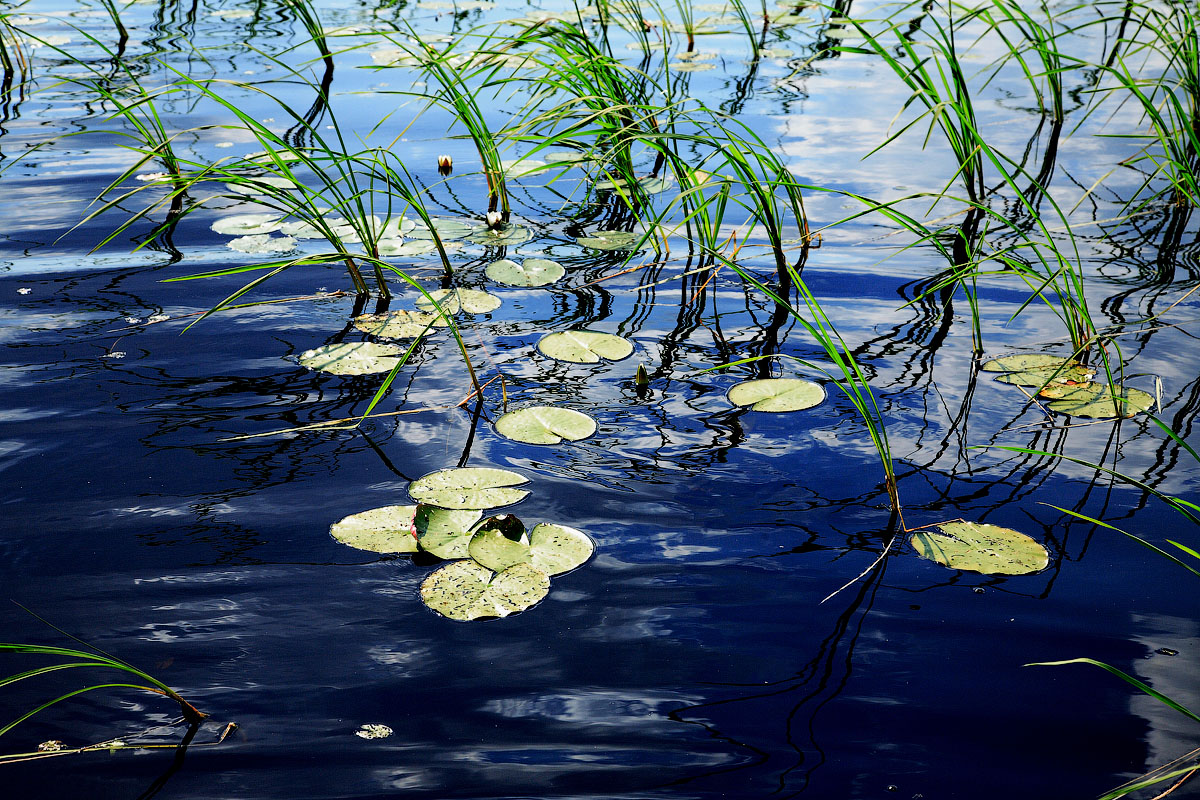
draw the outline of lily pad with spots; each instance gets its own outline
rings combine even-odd
[[[396,366],[405,352],[405,348],[394,345],[369,342],[355,342],[326,345],[306,351],[299,356],[299,363],[308,368],[339,375],[358,375],[388,372]]]
[[[331,536],[341,543],[358,549],[382,553],[409,553],[418,551],[418,542],[413,522],[418,507],[414,505],[390,505],[352,514],[333,524],[330,529]]]
[[[1063,366],[1071,366],[1079,364],[1075,360],[1044,353],[1028,353],[1024,354],[1014,354],[989,360],[980,367],[981,371],[992,372],[1019,372],[1036,369],[1053,368]]]
[[[535,173],[546,169],[548,165],[545,161],[534,159],[513,159],[500,161],[500,165],[507,177],[521,177]]]
[[[621,250],[631,250],[640,237],[635,233],[623,231],[603,230],[594,232],[591,236],[577,238],[577,243],[582,246],[604,251]]]
[[[463,221],[441,218],[432,218],[433,228],[437,233],[438,237],[444,241],[450,241],[467,238],[477,228]],[[432,239],[433,235],[428,227],[422,222],[415,222],[413,228],[406,234],[413,239]]]
[[[677,72],[691,72],[706,71],[715,69],[715,64],[703,61],[679,61],[671,64],[671,68]]]
[[[937,530],[918,531],[909,539],[912,545],[922,557],[951,568],[989,574],[1014,575],[1035,573],[1046,568],[1049,558],[1046,549],[1035,540],[1014,530],[994,525],[968,522],[943,523]]]
[[[417,257],[433,253],[436,249],[436,245],[430,240],[404,240],[392,238],[380,240],[377,244],[379,255],[386,257]]]
[[[527,539],[515,541],[493,527],[481,530],[472,537],[468,550],[470,557],[481,565],[493,570],[505,570],[520,564],[529,564],[551,576],[567,572],[581,565],[589,559],[594,551],[594,545],[589,536],[573,528],[554,524],[541,523],[532,530]]]
[[[491,246],[515,246],[530,240],[533,232],[527,227],[513,224],[506,224],[498,229],[484,228],[477,230],[466,238],[469,242]]]
[[[629,341],[615,335],[585,330],[574,330],[553,333],[546,336],[538,342],[537,349],[549,358],[576,363],[598,363],[602,360],[619,361],[632,354],[633,346]]]
[[[445,559],[468,558],[468,545],[474,532],[472,528],[483,515],[479,509],[449,509],[423,504],[417,507],[414,519],[414,526],[420,548],[438,557]]]
[[[589,162],[596,159],[587,153],[576,151],[554,151],[542,153],[543,157],[548,163],[555,164],[573,164]]]
[[[238,252],[254,254],[287,253],[296,249],[296,239],[286,236],[274,237],[269,234],[254,234],[236,237],[225,244],[228,248]]]
[[[546,573],[529,564],[518,564],[497,574],[471,560],[454,561],[440,568],[429,575],[421,585],[420,592],[422,599],[428,607],[448,618],[465,621],[490,617],[502,617],[528,609],[546,596],[549,590],[549,578]]]
[[[520,501],[529,494],[528,490],[513,488],[529,482],[524,476],[511,471],[493,468],[450,468],[434,472],[410,483],[409,495],[418,502],[451,509],[483,509],[509,505]]]
[[[1034,368],[1022,371],[1005,373],[997,376],[995,380],[999,382],[1022,386],[1069,385],[1073,385],[1088,382],[1095,375],[1095,370],[1081,365],[1063,365],[1054,367]]]
[[[551,406],[534,406],[506,413],[495,422],[496,431],[505,438],[531,444],[558,444],[564,440],[575,441],[584,439],[594,434],[597,426],[595,420],[586,414],[570,409]]]
[[[379,314],[364,314],[353,318],[354,327],[366,333],[382,338],[391,339],[407,339],[419,337],[427,333],[430,327],[435,325],[441,319],[435,314],[409,310],[397,310]]]
[[[810,381],[794,378],[770,378],[745,381],[732,387],[727,395],[730,402],[738,406],[750,406],[753,411],[784,412],[801,410],[813,407],[824,401],[826,395],[823,386]]]
[[[283,223],[277,215],[269,214],[239,214],[218,219],[211,224],[211,230],[219,234],[240,236],[258,234],[268,234],[279,230]]]
[[[466,547],[470,537],[468,532],[482,514],[477,510],[455,510],[426,505],[390,505],[352,514],[331,526],[330,533],[339,542],[358,549],[384,553],[415,553],[419,546],[441,557],[466,557]],[[461,553],[451,556],[442,554],[441,544],[456,535],[465,537],[461,544]],[[426,545],[433,544],[437,550]]]
[[[429,294],[447,314],[454,315],[463,312],[470,314],[483,314],[496,310],[502,304],[500,298],[482,290],[460,288],[435,290]],[[416,300],[417,308],[430,314],[436,312],[434,303],[427,297],[422,296]],[[436,327],[447,324],[439,318],[435,323]]]
[[[1065,393],[1059,398],[1048,403],[1047,407],[1052,411],[1075,417],[1101,419],[1122,417],[1129,418],[1139,413],[1151,410],[1155,405],[1155,398],[1147,392],[1132,387],[1115,387],[1094,383],[1075,387],[1073,392]]]
[[[565,269],[557,262],[550,259],[525,259],[521,264],[509,259],[503,259],[490,263],[486,269],[486,276],[492,280],[512,286],[537,287],[553,283],[565,275]]]

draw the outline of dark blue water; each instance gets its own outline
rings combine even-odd
[[[1167,493],[1196,498],[1200,469],[1145,418],[1074,428],[1044,424],[1016,390],[974,370],[966,303],[906,307],[913,279],[939,269],[935,256],[915,249],[878,264],[891,251],[871,223],[834,228],[803,274],[870,374],[889,428],[908,526],[964,518],[1013,527],[1045,543],[1052,561],[1043,573],[1008,578],[950,570],[919,558],[901,535],[878,566],[825,603],[821,600],[870,566],[897,532],[875,453],[854,407],[829,383],[827,402],[806,412],[775,415],[733,410],[723,393],[757,369],[702,370],[760,350],[772,308],[727,273],[695,301],[702,278],[638,273],[584,286],[620,268],[622,259],[578,248],[543,190],[531,189],[519,215],[537,234],[514,252],[468,246],[454,261],[459,285],[490,289],[505,305],[462,326],[480,376],[506,375],[486,390],[481,418],[456,405],[470,388],[461,357],[444,334],[421,346],[377,411],[427,410],[369,421],[358,429],[235,439],[364,413],[379,379],[318,374],[294,363],[302,350],[363,335],[347,328],[356,299],[343,295],[230,311],[182,328],[240,286],[236,278],[169,284],[164,279],[243,263],[207,225],[240,208],[195,212],[176,231],[177,251],[131,250],[144,225],[90,256],[121,211],[62,236],[91,198],[128,163],[109,141],[92,146],[81,136],[7,171],[0,285],[0,586],[9,598],[68,632],[157,676],[211,716],[181,753],[177,708],[158,695],[104,690],[54,706],[0,738],[0,752],[26,752],[53,738],[75,747],[119,737],[169,747],[92,753],[1,765],[12,797],[181,798],[991,798],[1091,797],[1200,745],[1197,726],[1093,666],[1023,667],[1030,662],[1089,656],[1109,663],[1196,707],[1197,610],[1194,577],[1116,533],[1073,520],[1045,504],[1076,509],[1152,539],[1196,542],[1195,532],[1154,498],[1068,462],[977,447],[1014,444],[1112,464]],[[511,509],[529,525],[546,520],[583,529],[597,542],[593,560],[555,581],[545,602],[507,619],[456,624],[423,607],[416,590],[434,561],[353,551],[328,535],[331,523],[363,509],[406,502],[409,480],[457,463],[513,469],[529,477],[530,497]],[[867,67],[850,59],[808,74],[809,107],[793,109],[782,63],[766,62],[748,113],[787,150],[810,137],[793,126],[838,130],[826,162],[875,135],[873,124],[823,117],[843,82],[866,82]],[[186,61],[170,38],[187,28],[236,74],[265,68],[261,57],[228,44],[255,24],[264,48],[304,41],[278,9],[247,20],[202,11],[190,29],[172,4],[131,8],[135,54],[159,45],[168,61]],[[1163,380],[1163,420],[1191,441],[1197,397],[1194,299],[1171,317],[1182,323],[1123,341],[1134,370]],[[1175,277],[1153,283],[1136,265],[1156,259],[1150,242],[1134,260],[1088,250],[1093,305],[1105,323],[1171,302],[1196,283],[1185,248]],[[600,428],[591,440],[549,448],[507,441],[490,428],[507,402],[553,402],[592,414]],[[44,84],[6,124],[5,155],[75,126],[110,126],[77,92]],[[1009,320],[1027,295],[1018,283],[983,287],[985,343],[997,354],[1062,336],[1060,323],[1037,307]],[[592,366],[555,363],[533,352],[545,332],[585,326],[632,339],[633,360]],[[498,287],[482,276],[491,259],[549,254],[569,267],[566,279],[545,291]],[[481,14],[344,5],[323,9],[338,24],[406,16],[431,31],[478,22]],[[60,673],[0,689],[0,713],[11,718],[83,684],[87,676]],[[255,297],[288,299],[352,288],[339,267],[306,267],[283,274]],[[467,165],[471,150],[433,121],[407,134],[415,172],[432,180],[429,153],[452,150]],[[71,646],[71,641],[12,604],[0,613],[0,640]],[[478,215],[483,181],[470,175],[431,195],[447,216]],[[848,176],[858,190],[918,180],[887,160],[922,157],[917,140],[886,153],[877,173]],[[821,354],[798,326],[777,329],[780,352],[811,359]],[[412,76],[343,69],[335,86],[347,92]],[[723,91],[742,63],[727,53],[721,70],[694,75],[694,90]],[[380,115],[347,94],[341,124],[351,128]],[[179,127],[229,119],[181,104]],[[353,734],[364,723],[388,724],[394,735],[370,742]],[[650,397],[639,397],[632,380],[638,362],[651,372]],[[813,214],[832,222],[839,201],[815,197]],[[6,656],[3,675],[46,662]],[[193,147],[220,158],[221,130]],[[399,308],[415,294],[397,285]]]

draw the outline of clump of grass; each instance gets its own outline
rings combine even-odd
[[[1107,96],[1119,90],[1138,105],[1150,127],[1149,133],[1115,135],[1145,143],[1138,153],[1124,160],[1121,164],[1143,170],[1144,181],[1127,202],[1126,213],[1137,213],[1163,196],[1172,204],[1200,205],[1200,43],[1200,12],[1186,4],[1155,5],[1137,2],[1129,2],[1137,23],[1135,37],[1123,40],[1102,69],[1116,84],[1116,88],[1099,94]]]
[[[188,724],[197,724],[207,717],[171,688],[157,679],[122,660],[102,652],[39,645],[0,643],[0,651],[21,655],[47,656],[70,660],[34,668],[0,679],[0,688],[11,686],[22,681],[66,670],[77,670],[111,669],[133,676],[140,683],[99,683],[72,690],[44,703],[18,717],[0,728],[0,737],[42,711],[58,703],[89,692],[114,689],[133,689],[161,695],[175,701]]]
[[[1063,454],[1022,447],[997,446],[998,449],[1049,458],[1062,459],[1094,470],[1140,490],[1164,503],[1192,526],[1200,526],[1200,505],[1190,500],[1168,494],[1142,480],[1105,466]],[[1194,546],[1166,538],[1167,549],[1143,537],[1077,511],[1050,505],[1058,511],[1093,525],[1122,535],[1195,576],[1200,578],[1200,554]],[[1059,666],[1075,664],[1087,664],[1101,668],[1195,722],[1200,723],[1200,716],[1173,699],[1116,667],[1094,659],[1084,657],[1048,662],[1036,662],[1025,666]],[[1100,800],[1114,800],[1141,789],[1196,771],[1195,752],[1181,759],[1185,764],[1174,763],[1165,766],[1105,794]],[[1200,467],[1200,454],[1159,418],[1150,418],[1179,449],[1188,454],[1196,465]]]
[[[951,286],[963,289],[971,306],[976,352],[983,351],[976,286],[979,278],[1005,274],[1022,280],[1032,292],[1016,313],[1036,302],[1045,305],[1062,320],[1073,346],[1082,351],[1096,344],[1096,328],[1087,304],[1083,271],[1078,251],[1064,252],[1057,242],[1066,240],[1075,248],[1067,215],[1051,198],[1047,198],[1065,233],[1053,233],[1035,204],[1033,194],[1022,191],[1017,179],[1037,181],[1014,160],[992,145],[981,133],[970,83],[964,69],[956,31],[961,24],[948,9],[946,20],[932,14],[917,34],[892,23],[882,32],[871,31],[863,21],[850,20],[866,40],[866,44],[838,46],[844,51],[877,56],[900,78],[911,92],[900,113],[914,105],[924,110],[887,137],[874,153],[925,121],[927,142],[934,131],[939,132],[952,154],[956,170],[940,191],[932,193],[931,212],[944,201],[960,204],[964,221],[950,230],[950,268],[935,279],[929,294]],[[1018,209],[1033,223],[1036,235],[1012,215],[994,209],[989,196],[1006,189]],[[1034,50],[1046,50],[1052,33],[1010,10],[1011,17],[1035,31]],[[1048,64],[1058,65],[1056,51],[1042,53]],[[990,190],[985,182],[990,171],[998,180],[996,188]],[[957,183],[964,195],[957,198],[950,190]],[[984,231],[1001,246],[987,246]],[[999,263],[1000,270],[984,269],[989,262]],[[884,42],[889,35],[895,40],[894,50]],[[940,234],[930,230],[927,240]],[[1036,84],[1036,74],[1026,73]]]

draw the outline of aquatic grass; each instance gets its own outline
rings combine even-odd
[[[879,33],[871,32],[863,20],[849,20],[866,40],[864,45],[838,45],[838,50],[879,57],[911,91],[897,118],[913,105],[925,109],[891,133],[871,153],[878,152],[927,119],[926,144],[935,130],[940,132],[954,158],[956,170],[940,191],[935,193],[928,214],[944,201],[955,201],[963,207],[963,222],[951,230],[952,243],[950,269],[936,280],[938,289],[956,285],[966,294],[973,313],[973,334],[977,353],[983,350],[976,287],[983,263],[996,260],[1003,266],[999,273],[1015,274],[1033,291],[1015,313],[1040,300],[1061,319],[1075,348],[1085,348],[1095,343],[1095,326],[1087,305],[1082,268],[1066,212],[1051,198],[1047,198],[1065,233],[1052,233],[1030,196],[1017,185],[1017,178],[1031,178],[1022,166],[990,144],[980,130],[971,89],[957,44],[956,29],[964,23],[949,12],[947,22],[931,15],[932,30],[920,38],[892,23]],[[1016,205],[1039,232],[1035,239],[1021,222],[992,208],[985,182],[985,167],[991,167],[1000,179],[999,188],[1009,188]],[[997,251],[982,250],[981,223],[995,239],[1012,241]],[[1060,237],[1071,243],[1073,253],[1064,253],[1056,243]],[[895,52],[881,40],[890,32],[896,40]],[[966,197],[955,197],[949,190],[957,181]],[[918,52],[919,45],[928,55]]]
[[[1146,494],[1157,498],[1188,522],[1200,527],[1200,505],[1187,499],[1167,494],[1151,484],[1112,468],[1068,455],[1030,448],[996,445],[996,449],[1063,460],[1083,466],[1139,489]],[[1171,552],[1143,537],[1077,511],[1047,504],[1062,513],[1095,526],[1116,532],[1200,578],[1200,553],[1192,546],[1170,539],[1164,539],[1177,552]],[[1024,666],[1060,666],[1074,664],[1087,664],[1101,668],[1195,722],[1200,722],[1200,716],[1176,701],[1136,678],[1109,664],[1090,658],[1076,658],[1065,660],[1029,663]],[[1197,765],[1191,762],[1187,767],[1171,769],[1172,765],[1167,765],[1105,794],[1101,800],[1114,800],[1139,789],[1158,784],[1195,770]],[[1199,467],[1200,454],[1184,439],[1157,417],[1151,415],[1150,419],[1181,451],[1187,453]]]
[[[164,683],[122,660],[96,650],[86,651],[69,648],[13,643],[0,643],[0,651],[20,655],[51,656],[74,660],[38,667],[10,675],[0,679],[0,688],[11,686],[22,681],[66,670],[87,669],[113,669],[139,679],[143,683],[99,683],[72,690],[42,704],[0,727],[0,737],[37,714],[65,700],[94,691],[114,689],[133,689],[161,695],[177,703],[186,721],[194,725],[208,717]]]
[[[472,59],[458,54],[454,51],[457,41],[440,50],[422,41],[419,33],[409,25],[408,34],[416,45],[391,39],[413,58],[427,77],[433,80],[439,87],[437,94],[430,96],[421,93],[401,92],[422,96],[450,111],[464,127],[478,153],[488,192],[487,213],[490,228],[497,226],[490,221],[497,215],[498,224],[507,223],[511,216],[511,203],[497,138],[490,129],[487,118],[469,81],[475,76],[464,68],[472,64]],[[480,49],[486,49],[488,39],[480,43]],[[459,41],[472,41],[470,36],[462,37]],[[480,69],[488,70],[486,62]]]
[[[547,109],[534,102],[511,126],[510,139],[539,142],[539,148],[579,141],[590,142],[588,152],[596,155],[596,166],[614,188],[614,194],[632,211],[650,205],[651,199],[642,187],[635,166],[634,148],[658,138],[678,108],[663,89],[645,70],[627,65],[598,48],[586,31],[572,23],[559,22],[522,31],[519,39],[538,48],[529,58],[538,68],[537,74],[506,79],[530,86],[536,100],[566,96]],[[649,175],[658,175],[666,156],[660,152]]]
[[[1137,15],[1137,33],[1150,33],[1149,38],[1125,39],[1122,48],[1116,48],[1110,61],[1100,68],[1117,84],[1113,89],[1096,93],[1103,99],[1121,90],[1139,106],[1150,127],[1149,133],[1105,134],[1112,137],[1146,142],[1139,153],[1122,161],[1123,165],[1143,169],[1145,176],[1142,184],[1127,201],[1126,213],[1136,214],[1165,194],[1169,195],[1169,202],[1193,207],[1200,204],[1200,66],[1200,12],[1184,4],[1171,4],[1165,7],[1131,2],[1130,6]],[[1152,188],[1148,195],[1142,194],[1165,178],[1166,189]],[[1143,64],[1131,64],[1136,57],[1142,57]],[[1155,71],[1147,75],[1147,66]]]
[[[29,59],[22,42],[21,31],[10,22],[14,12],[0,12],[0,67],[3,71],[3,75],[0,79],[0,98],[5,98],[14,90],[14,82],[17,87],[23,86],[28,80],[30,65]]]
[[[993,79],[1010,60],[1018,64],[1021,72],[1037,98],[1040,109],[1055,122],[1062,123],[1065,117],[1062,73],[1076,66],[1074,60],[1061,51],[1058,42],[1061,37],[1072,33],[1071,27],[1056,29],[1055,17],[1068,15],[1070,11],[1052,13],[1044,1],[1037,7],[1046,22],[1036,18],[1020,4],[1011,0],[991,0],[990,4],[979,7],[977,15],[989,25],[980,35],[981,39],[993,30],[1006,46],[1007,52],[998,58],[992,75]],[[1029,55],[1038,62],[1032,64]],[[983,85],[989,85],[990,77]]]

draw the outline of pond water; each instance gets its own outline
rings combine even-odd
[[[669,253],[595,250],[575,240],[602,229],[640,230],[618,196],[588,192],[588,172],[579,166],[511,179],[512,220],[532,233],[518,245],[455,244],[450,280],[435,253],[389,259],[415,281],[389,277],[395,310],[446,284],[490,291],[500,307],[457,319],[475,371],[487,385],[477,406],[459,348],[445,330],[419,344],[370,418],[354,430],[290,430],[365,413],[383,377],[330,375],[298,364],[299,354],[327,343],[367,340],[350,318],[390,304],[356,295],[344,263],[295,266],[236,301],[286,300],[224,310],[186,327],[261,272],[166,284],[166,279],[259,263],[210,226],[233,214],[270,212],[268,200],[237,197],[218,180],[192,190],[167,240],[146,238],[167,216],[169,179],[138,180],[164,169],[116,106],[174,82],[152,105],[187,168],[245,157],[274,134],[301,145],[321,134],[340,152],[382,146],[407,167],[429,213],[484,228],[488,192],[473,142],[447,109],[423,110],[436,82],[394,52],[414,38],[471,52],[498,22],[571,8],[547,3],[317,2],[334,68],[327,70],[293,3],[146,2],[122,6],[123,46],[104,4],[36,0],[9,12],[25,43],[0,113],[0,467],[5,475],[0,540],[2,593],[64,631],[154,675],[210,715],[183,752],[177,706],[145,691],[98,690],[50,707],[2,736],[0,753],[24,753],[51,739],[73,748],[113,739],[160,745],[3,764],[11,796],[120,798],[621,797],[1003,798],[1093,796],[1200,747],[1200,726],[1095,666],[1024,667],[1025,663],[1092,657],[1138,677],[1189,708],[1200,706],[1195,576],[1125,537],[1058,511],[1067,508],[1153,540],[1197,545],[1196,529],[1149,492],[1069,460],[993,449],[1009,445],[1105,464],[1164,494],[1196,499],[1200,466],[1143,413],[1118,422],[1052,415],[980,367],[963,287],[922,295],[947,259],[882,215],[845,193],[891,202],[928,225],[957,225],[965,205],[916,193],[960,194],[954,156],[927,118],[867,158],[919,112],[881,55],[838,51],[862,40],[830,15],[903,21],[914,42],[947,24],[946,9],[853,4],[791,13],[759,31],[759,61],[737,19],[716,6],[637,6],[655,43],[682,10],[699,24],[697,70],[661,73],[661,49],[640,50],[636,25],[608,25],[612,53],[671,91],[662,107],[711,108],[754,134],[805,186],[813,239],[802,278],[868,378],[887,431],[909,528],[960,518],[1014,528],[1046,545],[1048,568],[1008,577],[949,568],[919,557],[891,511],[883,471],[862,416],[831,378],[785,358],[711,369],[750,356],[778,354],[829,364],[805,328],[730,268],[713,271],[674,232]],[[1132,103],[1094,94],[1119,27],[1116,19],[1061,39],[1080,60],[1063,73],[1065,126],[1052,134],[1032,87],[997,35],[965,21],[959,35],[979,131],[1052,189],[1038,207],[1057,247],[1077,253],[1083,298],[1130,383],[1158,397],[1157,417],[1191,445],[1200,397],[1195,223],[1187,205],[1153,201],[1123,220],[1146,178],[1129,135],[1149,129]],[[545,601],[503,619],[452,622],[424,606],[418,590],[438,559],[357,551],[331,537],[330,525],[363,509],[409,502],[409,481],[457,465],[511,469],[528,478],[529,497],[506,511],[587,532],[596,555],[553,581]],[[992,262],[976,286],[984,353],[1073,352],[1053,295]],[[507,440],[492,425],[507,407],[560,404],[596,419],[595,436],[550,447]],[[733,407],[725,394],[736,382],[769,375],[810,377],[827,389],[820,406],[778,415]],[[586,365],[550,360],[535,349],[546,333],[581,328],[619,335],[633,344],[632,358]],[[72,669],[1,687],[0,704],[10,719],[81,686],[125,679]],[[741,205],[726,215],[718,238],[746,239],[742,268],[768,284],[777,276],[766,238]],[[528,85],[506,83],[478,94],[492,132],[509,131],[536,104]],[[484,274],[497,259],[553,258],[566,275],[545,288],[505,287]],[[0,640],[71,647],[78,645],[12,603],[0,616]],[[986,203],[1020,217],[1021,205],[988,165]],[[1052,12],[1073,26],[1120,11],[1103,5]],[[504,159],[530,154],[548,132],[501,143]],[[5,676],[54,660],[5,654]],[[680,159],[700,168],[704,143],[687,142]],[[292,255],[328,251],[328,243],[300,239]],[[355,736],[364,723],[391,727],[385,739]],[[679,195],[667,186],[643,222]],[[453,156],[453,176],[438,176],[437,155]],[[672,53],[687,52],[686,37],[668,31]],[[1200,797],[1200,782],[1187,782],[1173,796]],[[514,67],[493,80],[538,74]],[[1163,64],[1141,55],[1146,76]],[[313,103],[325,79],[330,103]]]

